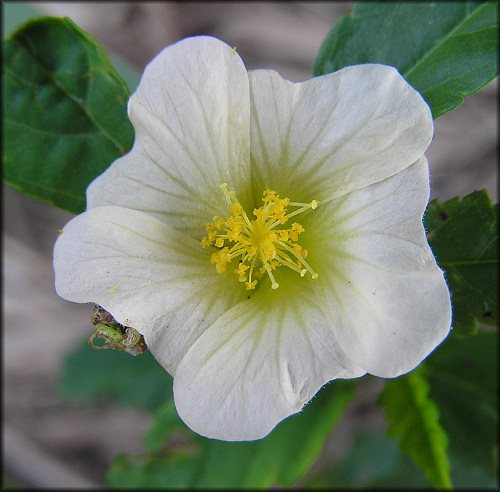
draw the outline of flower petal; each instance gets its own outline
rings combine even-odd
[[[432,139],[433,125],[430,109],[419,94],[391,67],[373,64],[348,67],[334,73],[314,78],[303,83],[294,84],[282,79],[275,71],[259,70],[250,72],[251,109],[251,152],[252,174],[259,190],[269,187],[298,201],[308,201],[314,198],[323,202],[380,181],[402,170],[421,157]]]
[[[319,250],[319,283],[324,288],[323,305],[337,329],[336,334],[339,344],[351,360],[371,374],[382,377],[393,377],[406,373],[418,365],[449,334],[451,319],[451,306],[447,285],[427,242],[421,218],[429,195],[427,160],[422,158],[408,168],[382,182],[357,191],[317,209],[318,214],[311,214],[308,227],[318,231],[315,241],[323,246]]]
[[[145,341],[159,361],[170,373],[174,374],[177,364],[201,333],[223,313],[246,297],[244,289],[233,287],[241,287],[234,274],[218,274],[210,261],[209,252],[201,248],[200,243],[189,238],[154,218],[143,213],[119,207],[99,207],[87,211],[71,220],[64,228],[56,243],[54,251],[54,266],[56,277],[56,291],[64,299],[78,303],[95,302],[111,313],[120,324],[135,328],[145,337]]]
[[[339,349],[334,337],[332,327],[314,300],[310,288],[312,280],[300,279],[294,290],[296,296],[291,298],[288,289],[260,289],[249,301],[244,301],[223,315],[193,345],[179,365],[174,382],[174,395],[177,411],[186,424],[196,432],[207,437],[229,441],[252,440],[264,437],[283,419],[299,411],[326,382],[334,378],[352,378],[361,376],[365,372],[351,363]]]
[[[134,146],[130,153],[119,159],[102,175],[91,184],[87,192],[88,208],[106,205],[117,205],[145,212],[196,239],[200,239],[204,232],[204,225],[226,205],[223,194],[219,190],[220,183],[229,182],[232,189],[237,189],[241,201],[249,191],[249,88],[248,75],[241,59],[229,46],[214,38],[201,36],[183,40],[163,50],[147,66],[137,90],[130,98],[128,109],[136,134]]]

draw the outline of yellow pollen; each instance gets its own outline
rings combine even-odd
[[[281,266],[286,266],[304,277],[308,271],[314,280],[319,276],[304,259],[309,255],[307,251],[297,243],[299,235],[306,230],[297,222],[293,222],[289,228],[279,228],[291,218],[303,212],[316,209],[320,202],[313,200],[309,203],[290,202],[288,198],[281,199],[275,191],[268,189],[264,190],[262,200],[264,205],[253,210],[254,220],[250,220],[242,206],[236,198],[236,192],[227,190],[227,183],[220,185],[229,206],[230,215],[224,219],[215,216],[213,222],[206,224],[207,236],[202,238],[201,243],[203,247],[213,246],[218,250],[211,255],[211,262],[215,265],[217,273],[224,273],[228,264],[236,259],[240,262],[234,272],[245,286],[247,290],[253,290],[262,276],[267,274],[270,279],[272,289],[277,289],[279,285],[274,276],[274,271]],[[287,207],[295,207],[292,212],[287,213]]]

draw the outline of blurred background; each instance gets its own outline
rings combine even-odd
[[[105,486],[105,473],[117,453],[137,454],[142,451],[141,438],[151,422],[150,414],[122,406],[105,397],[94,403],[73,401],[62,397],[59,391],[62,364],[66,356],[94,332],[90,321],[91,307],[72,304],[59,299],[53,288],[52,249],[59,232],[72,215],[3,185],[3,383],[4,397],[3,446],[4,472],[8,485],[47,488],[96,488]],[[339,17],[350,12],[352,2],[291,3],[285,2],[71,2],[37,3],[2,2],[4,39],[26,19],[42,15],[68,16],[108,50],[132,89],[145,65],[164,47],[188,36],[202,34],[212,35],[235,47],[248,68],[272,68],[293,82],[310,79],[313,61],[324,38]],[[497,79],[478,93],[467,98],[461,107],[440,117],[435,123],[435,137],[427,153],[431,171],[432,197],[442,201],[486,188],[495,204],[498,200],[497,85]],[[374,394],[368,393],[358,399],[335,431],[325,452],[330,459],[341,456],[352,438],[363,429],[385,427],[384,417],[374,405]]]

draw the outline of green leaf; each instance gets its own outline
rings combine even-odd
[[[437,199],[428,204],[424,219],[428,240],[439,265],[443,270],[452,295],[453,317],[453,329],[459,333],[474,333],[477,329],[477,320],[484,324],[496,325],[498,320],[498,231],[497,227],[498,205],[492,206],[487,192],[483,190],[471,193],[462,199],[454,198],[441,205]]]
[[[155,452],[160,452],[175,431],[186,431],[186,426],[179,417],[176,411],[173,399],[171,399],[164,403],[156,412],[152,424],[143,439],[144,446],[149,450]]]
[[[149,410],[154,410],[162,406],[165,402],[172,398],[172,379],[166,371],[158,364],[149,351],[135,357],[124,352],[112,350],[93,350],[85,341],[72,353],[67,357],[64,363],[61,385],[62,392],[65,396],[81,400],[85,399],[94,400],[101,398],[112,398],[121,403]]]
[[[41,16],[43,12],[39,7],[37,3],[28,4],[23,2],[2,2],[3,26],[3,34],[5,39],[11,36],[14,31],[18,30],[20,25],[28,21]],[[112,65],[129,88],[132,93],[135,90],[139,83],[141,75],[130,63],[114,52],[108,51]]]
[[[316,469],[314,475],[310,475],[305,484],[304,488],[339,489],[343,490],[352,489],[358,490],[372,488],[379,490],[396,489],[427,489],[432,486],[421,469],[417,468],[409,456],[400,452],[397,442],[381,432],[370,432],[354,436],[354,440],[340,460],[333,463],[327,463],[324,468]]]
[[[185,427],[176,415],[173,405],[166,405],[157,415],[153,424],[144,441],[150,451],[137,457],[119,456],[108,474],[108,480],[112,487],[189,488],[246,488],[267,487],[275,484],[289,486],[296,482],[308,469],[322,448],[325,441],[353,397],[356,384],[351,381],[335,381],[322,390],[299,415],[293,416],[282,422],[267,438],[252,442],[224,442],[203,438],[189,431],[189,441],[183,440],[183,444],[175,448],[166,440],[175,432]]]
[[[85,191],[89,183],[106,169],[114,160],[127,152],[133,144],[134,132],[127,116],[126,107],[129,92],[125,84],[112,67],[107,54],[90,36],[79,28],[69,19],[45,17],[29,21],[4,42],[3,51],[4,82],[3,87],[4,127],[3,178],[9,184],[28,194],[76,214],[85,210]]]
[[[386,413],[389,424],[388,433],[390,437],[399,438],[400,449],[411,456],[416,465],[424,469],[429,480],[438,488],[451,488],[450,468],[446,451],[447,445],[447,436],[439,423],[439,413],[436,406],[428,396],[429,388],[427,381],[418,371],[414,371],[409,374],[396,379],[387,381],[385,388],[379,396],[379,403],[386,409]]]
[[[420,92],[431,108],[434,119],[462,104],[465,96],[473,94],[498,75],[498,2],[362,2],[354,4],[351,14],[340,18],[323,43],[314,64],[313,72],[315,76],[336,71],[346,66],[365,63],[379,63],[396,67],[411,85]]]
[[[306,480],[301,483],[304,489],[358,489],[375,489],[379,490],[396,489],[429,489],[432,485],[426,477],[422,469],[417,468],[409,456],[400,452],[397,442],[387,436],[377,431],[358,435],[341,460],[333,463],[328,462],[322,467],[316,466],[313,473],[309,474]],[[451,474],[454,489],[478,490],[487,489],[498,489],[497,476],[486,475],[479,469],[472,470],[450,454]]]
[[[498,348],[497,331],[480,329],[476,335],[459,335],[452,333],[442,344],[424,363],[425,374],[430,384],[430,396],[439,407],[441,424],[449,435],[449,453],[459,459],[463,470],[472,473],[478,470],[492,479],[498,479],[496,457],[498,450]]]

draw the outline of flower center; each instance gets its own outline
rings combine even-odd
[[[257,218],[251,221],[237,199],[235,192],[227,190],[227,183],[220,186],[223,191],[232,214],[224,219],[215,217],[213,223],[206,224],[207,236],[200,241],[203,247],[215,245],[219,250],[211,255],[211,262],[215,264],[218,273],[225,273],[227,265],[235,258],[239,258],[239,266],[233,271],[245,285],[247,290],[254,290],[258,281],[266,272],[271,280],[271,287],[276,290],[280,285],[276,282],[273,272],[278,266],[286,266],[304,277],[308,270],[314,280],[319,276],[305,260],[309,253],[297,243],[299,234],[305,229],[296,221],[288,228],[277,228],[288,222],[290,218],[310,209],[316,209],[318,203],[315,199],[309,203],[295,203],[286,198],[282,199],[273,191],[268,189],[263,192],[263,206],[254,210],[253,215]],[[287,207],[296,207],[292,212],[287,213]]]

